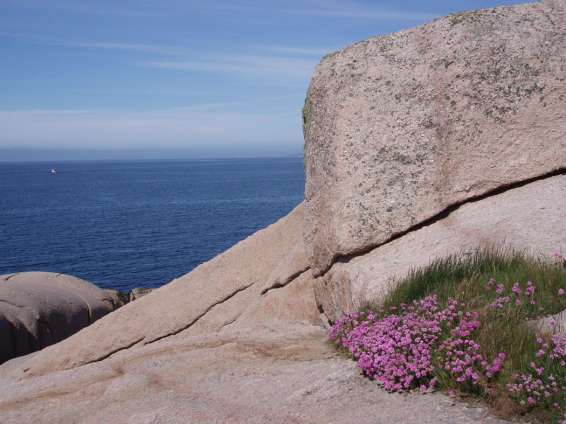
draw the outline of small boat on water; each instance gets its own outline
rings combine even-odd
[[[57,174],[57,172],[55,168],[52,168],[51,171],[52,176],[53,175]]]

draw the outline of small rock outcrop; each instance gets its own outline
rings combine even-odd
[[[141,298],[151,293],[154,289],[152,288],[135,288],[130,291],[129,296],[129,302],[131,302]]]
[[[307,180],[305,198],[305,235],[307,251],[315,275],[324,274],[337,259],[374,248],[437,216],[451,207],[510,185],[557,172],[566,166],[566,8],[563,0],[454,14],[417,28],[363,41],[326,57],[317,67],[309,89],[304,110],[305,156]]]
[[[111,296],[91,283],[68,275],[43,272],[26,272],[0,276],[0,363],[17,356],[27,354],[58,342],[79,331],[115,309],[116,306]]]
[[[145,288],[139,287],[133,289],[129,291],[124,291],[112,289],[106,289],[105,291],[110,295],[113,300],[116,307],[124,306],[126,304],[138,299],[151,293],[155,288]]]
[[[105,291],[110,298],[111,298],[113,303],[116,307],[116,308],[121,307],[130,302],[131,292],[132,291],[123,291],[112,289],[105,289]]]

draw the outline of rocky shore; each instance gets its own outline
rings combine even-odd
[[[70,337],[34,353],[0,365],[0,422],[5,423],[39,422],[130,423],[290,423],[504,423],[481,406],[457,403],[442,394],[387,394],[365,378],[327,343],[326,326],[343,313],[357,309],[364,301],[380,299],[394,281],[412,269],[449,254],[489,246],[521,249],[543,259],[566,245],[566,2],[557,0],[452,15],[411,30],[363,41],[324,58],[316,69],[307,96],[304,113],[306,185],[305,201],[288,215],[178,279],[102,317]]]

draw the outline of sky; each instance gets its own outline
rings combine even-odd
[[[323,55],[364,39],[416,26],[448,13],[516,3],[504,0],[367,1],[323,0],[0,0],[0,160],[96,158],[153,158],[283,156],[302,155],[301,111],[309,81],[315,66]]]

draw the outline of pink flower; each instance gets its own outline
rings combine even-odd
[[[535,288],[534,284],[530,281],[528,281],[527,284],[527,288],[525,289],[525,293],[527,296],[531,296],[534,294]]]
[[[558,291],[558,296],[563,296],[565,292],[566,291],[562,288],[559,288]]]

